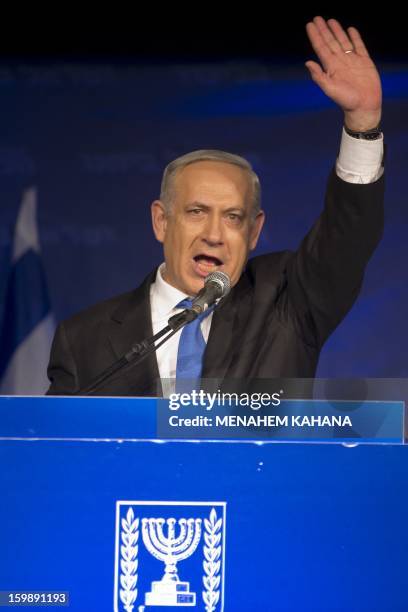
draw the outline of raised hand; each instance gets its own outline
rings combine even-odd
[[[376,127],[380,123],[382,96],[380,78],[377,69],[370,57],[362,39],[356,28],[350,26],[346,33],[338,21],[334,19],[325,20],[318,16],[306,25],[307,34],[312,46],[322,65],[314,61],[309,61],[305,63],[313,80],[324,92],[330,98],[343,109],[345,116],[345,124],[349,129],[357,131],[365,131]]]

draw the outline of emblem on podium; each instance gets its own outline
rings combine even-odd
[[[222,612],[224,605],[224,583],[226,516],[226,502],[187,502],[117,501],[116,508],[114,611],[137,612],[157,612],[188,608],[208,612]]]

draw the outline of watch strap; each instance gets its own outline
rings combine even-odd
[[[354,138],[366,140],[375,140],[380,138],[382,134],[381,129],[379,125],[375,128],[365,131],[355,131],[351,130],[344,124],[344,128],[347,134]]]

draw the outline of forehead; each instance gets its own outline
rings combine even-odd
[[[205,203],[210,203],[214,201],[239,205],[251,201],[252,185],[249,173],[243,168],[229,163],[214,161],[200,161],[188,165],[180,169],[177,173],[174,179],[174,184],[176,200],[189,201],[199,201]]]

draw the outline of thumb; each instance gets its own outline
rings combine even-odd
[[[319,64],[313,61],[306,61],[305,65],[309,71],[311,77],[315,82],[320,83],[322,80],[324,76],[323,70]]]

